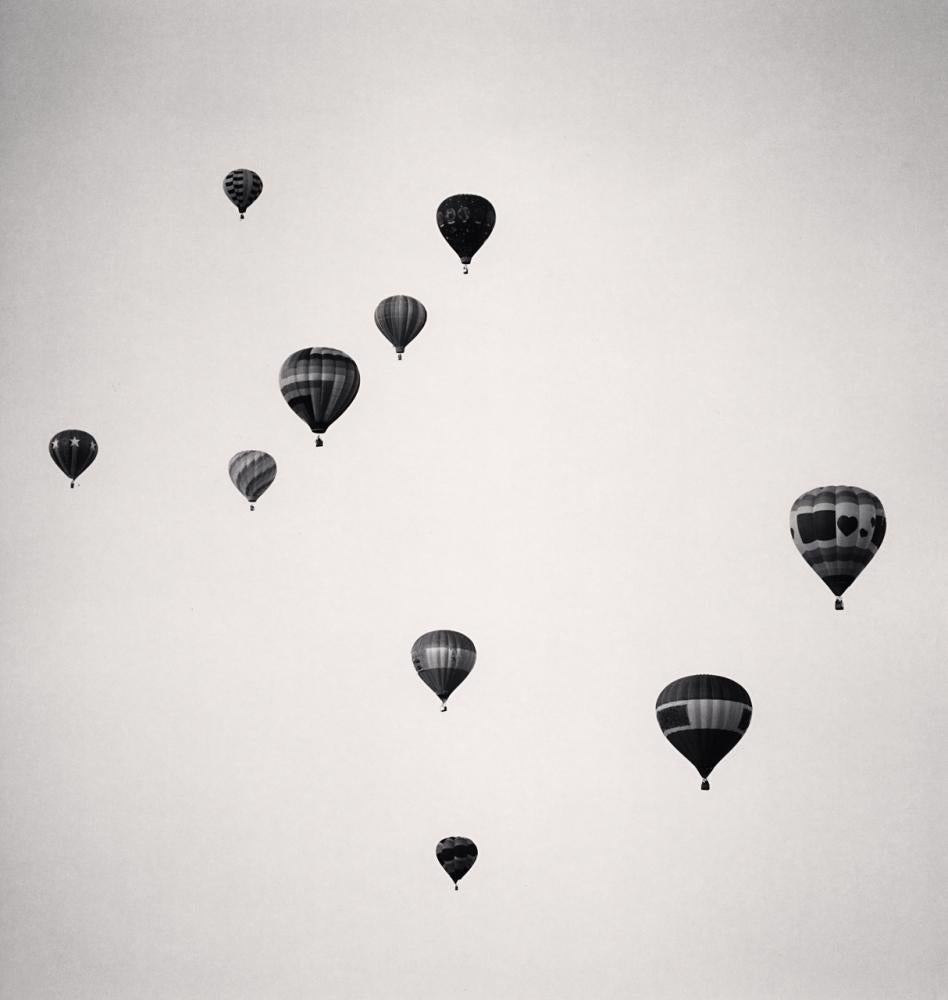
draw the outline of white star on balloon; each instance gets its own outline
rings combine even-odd
[[[58,447],[58,438],[57,438],[52,441],[52,447],[54,450],[59,448]]]
[[[92,441],[90,445],[90,449],[94,451],[97,447],[96,441]]]
[[[74,437],[70,439],[70,444],[74,447],[78,447],[80,443],[78,438]]]

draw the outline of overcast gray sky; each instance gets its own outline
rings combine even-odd
[[[2,436],[7,483],[0,502],[3,578],[0,710],[0,995],[5,1000],[370,1000],[929,998],[948,995],[944,958],[946,559],[947,6],[943,3],[558,3],[434,0],[248,3],[39,1],[2,7]],[[859,485],[883,499],[890,529],[878,557],[848,593],[844,614],[790,542],[787,510],[800,492],[829,482]],[[756,711],[745,740],[714,772],[710,794],[656,726],[654,699],[669,680],[694,672],[725,673],[749,689]],[[360,364],[362,391],[320,450],[280,397],[276,375],[286,355],[308,345],[339,347]],[[431,628],[459,628],[477,643],[478,664],[443,716],[409,662],[412,640]],[[433,221],[441,198],[475,190],[496,205],[498,224],[465,278]],[[371,321],[376,302],[395,292],[419,297],[430,319],[400,364]],[[280,472],[252,516],[226,476],[228,458],[245,447],[271,451]],[[73,425],[94,433],[102,453],[73,492],[45,453],[50,435]],[[434,843],[456,833],[476,840],[481,856],[457,894],[435,861]],[[225,172],[255,168],[266,186],[242,223],[220,189]]]

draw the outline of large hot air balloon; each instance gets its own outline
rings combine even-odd
[[[398,359],[401,360],[406,347],[421,331],[427,321],[427,313],[423,304],[413,297],[402,295],[395,295],[382,300],[376,308],[374,316],[377,327],[396,349]]]
[[[230,477],[235,486],[250,503],[250,511],[254,510],[255,503],[274,481],[277,470],[276,461],[266,452],[254,450],[246,450],[237,453],[230,459],[228,469]]]
[[[90,466],[98,454],[98,446],[94,436],[81,430],[69,429],[58,432],[49,442],[49,453],[54,462],[71,481],[70,487],[74,488],[77,477]]]
[[[452,879],[457,891],[458,883],[473,866],[478,856],[478,851],[474,842],[467,838],[459,836],[444,838],[436,846],[436,856],[439,862],[447,873]]]
[[[248,208],[261,194],[263,185],[260,176],[250,169],[237,169],[228,173],[224,179],[223,184],[224,191],[229,200],[236,206],[239,212],[239,218],[243,219]]]
[[[805,492],[793,504],[790,513],[790,532],[795,544],[805,560],[836,596],[835,608],[843,610],[842,595],[875,555],[885,536],[886,518],[881,502],[874,494],[859,488],[847,486],[825,486]]]
[[[753,708],[748,693],[740,684],[727,678],[713,675],[692,675],[675,680],[661,692],[656,703],[657,718],[663,733],[672,745],[694,765],[703,779],[700,789],[709,790],[708,777],[716,765],[740,740],[750,723]]]
[[[296,352],[286,359],[280,371],[280,387],[287,404],[305,422],[316,435],[316,447],[322,447],[323,443],[319,435],[326,432],[327,428],[346,411],[358,392],[360,384],[360,372],[353,359],[343,352],[332,348],[307,348]]]
[[[447,711],[446,704],[448,697],[469,674],[476,660],[476,650],[472,641],[462,633],[450,630],[436,630],[424,634],[414,642],[411,652],[411,659],[419,676],[435,693],[442,700],[442,712]]]
[[[463,266],[463,273],[467,274],[472,257],[488,238],[495,224],[496,216],[494,208],[488,200],[478,195],[470,194],[458,194],[447,198],[439,205],[436,213],[437,223],[442,235],[459,257]]]

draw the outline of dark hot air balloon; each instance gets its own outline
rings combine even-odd
[[[790,513],[790,532],[795,544],[805,560],[836,596],[835,608],[843,610],[842,595],[871,560],[881,545],[886,531],[886,518],[880,499],[870,492],[851,486],[825,486],[804,493],[793,504]]]
[[[287,404],[310,428],[317,436],[316,447],[322,447],[323,443],[319,435],[326,432],[327,428],[344,413],[354,399],[360,387],[360,372],[353,359],[343,352],[332,348],[307,348],[294,353],[283,363],[280,373],[280,387]]]
[[[716,765],[740,740],[750,723],[753,708],[748,693],[740,684],[727,678],[713,675],[692,675],[675,680],[661,692],[656,703],[657,718],[663,733],[672,745],[695,766],[702,778],[701,790],[709,790],[708,777]]]
[[[237,453],[230,460],[228,468],[230,477],[235,486],[250,503],[250,510],[253,511],[256,502],[274,481],[277,470],[276,463],[272,456],[265,452],[253,450],[246,450]]]
[[[406,347],[421,331],[427,321],[427,313],[423,304],[413,297],[402,295],[395,295],[382,300],[376,308],[374,316],[377,327],[395,348],[400,361]]]
[[[457,891],[458,883],[473,866],[478,856],[477,846],[468,838],[459,836],[444,838],[436,845],[436,856],[439,862],[447,873],[452,879]]]
[[[446,703],[449,696],[467,676],[473,667],[476,659],[476,652],[473,642],[466,636],[453,630],[437,630],[426,633],[418,638],[412,646],[411,659],[420,678],[432,689],[442,702],[442,711],[446,711]]]
[[[459,257],[463,266],[463,273],[467,274],[472,257],[483,244],[491,233],[496,221],[496,214],[494,208],[488,200],[476,194],[458,194],[447,198],[439,205],[436,215],[437,223],[442,235]]]
[[[70,487],[74,488],[76,478],[92,464],[98,453],[98,444],[93,436],[81,430],[70,429],[61,431],[49,441],[49,453],[54,462],[71,481]]]
[[[263,185],[260,176],[250,169],[237,169],[228,173],[224,179],[223,184],[224,191],[229,200],[236,206],[239,212],[239,218],[243,219],[248,208],[261,194]]]

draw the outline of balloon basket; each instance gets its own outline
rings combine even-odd
[[[835,610],[840,611],[844,610],[843,602],[841,598],[837,598],[835,602]]]
[[[707,779],[704,779],[701,784],[701,790],[706,791],[710,789],[710,785]]]

